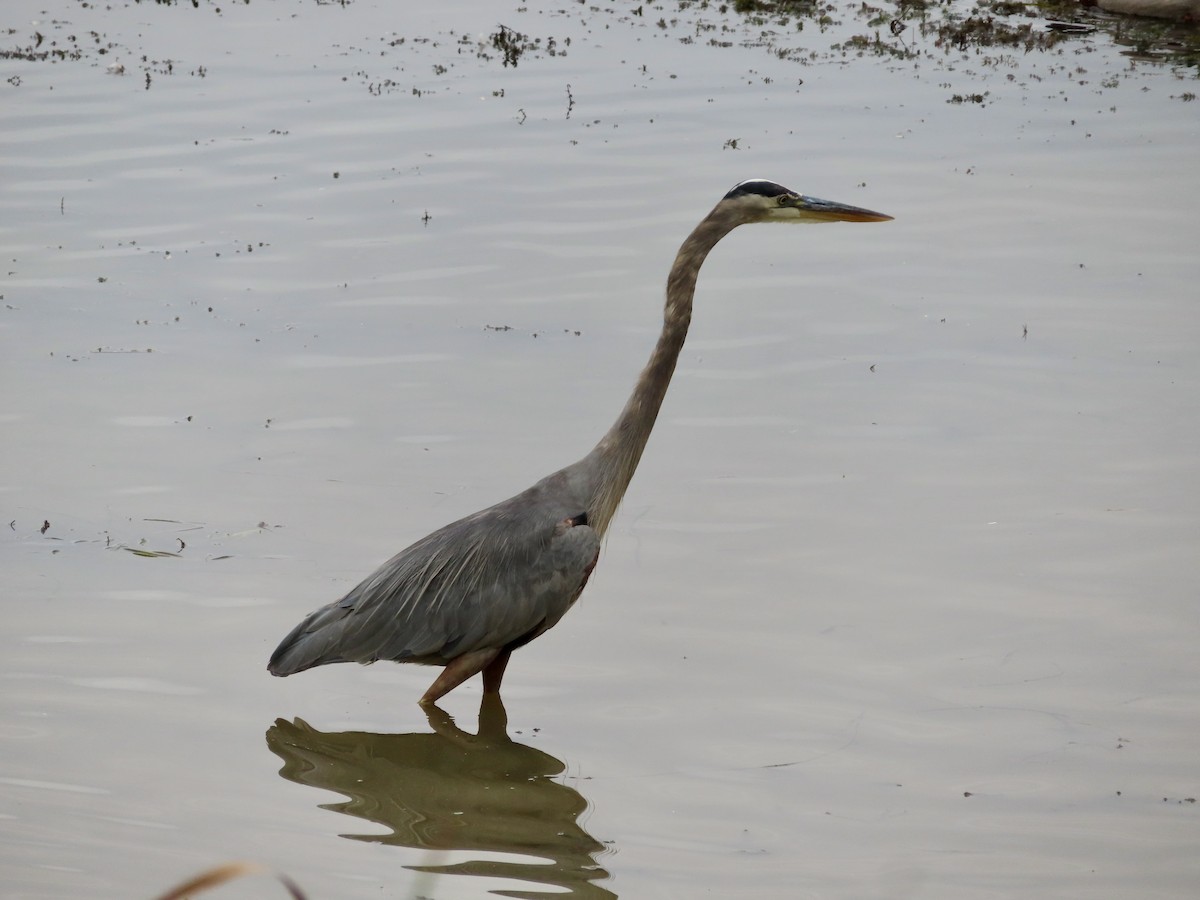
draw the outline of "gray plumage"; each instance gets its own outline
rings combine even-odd
[[[664,397],[687,332],[697,275],[708,253],[724,235],[739,225],[754,222],[887,221],[890,216],[800,195],[772,182],[753,180],[736,185],[686,238],[669,273],[662,334],[621,415],[589,455],[511,498],[437,530],[394,556],[339,600],[313,612],[291,631],[272,655],[268,669],[281,677],[323,664],[385,660],[446,666],[421,701],[431,703],[473,675],[483,671],[485,691],[498,691],[510,653],[555,625],[578,599],[597,560],[602,539],[634,473]]]
[[[270,663],[273,674],[286,675],[326,663],[386,660],[444,665],[471,651],[526,642],[555,624],[577,598],[596,559],[600,544],[600,533],[584,523],[583,502],[563,503],[563,473],[557,473],[518,495],[437,530],[390,559],[341,599],[314,612],[286,637]]]

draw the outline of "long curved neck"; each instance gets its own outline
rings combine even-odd
[[[714,209],[693,231],[681,246],[668,276],[663,329],[647,364],[640,374],[630,398],[614,424],[582,463],[589,476],[587,490],[590,497],[588,512],[590,524],[603,535],[611,521],[639,462],[669,385],[690,324],[695,286],[700,268],[708,254],[721,239],[741,222]]]

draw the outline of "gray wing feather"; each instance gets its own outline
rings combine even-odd
[[[571,522],[582,510],[547,495],[545,481],[514,498],[439,529],[393,557],[341,599],[312,613],[287,636],[273,655],[269,667],[274,674],[285,675],[325,663],[388,660],[442,664],[472,650],[503,647],[526,641],[557,623],[581,592],[599,551],[600,537],[592,527]]]

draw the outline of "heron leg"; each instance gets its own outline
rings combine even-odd
[[[501,682],[508,662],[511,655],[511,650],[505,649],[499,652],[495,659],[483,669],[483,685],[485,694],[499,694]]]
[[[497,649],[485,649],[470,652],[456,658],[446,665],[443,671],[418,702],[423,706],[432,704],[465,681],[489,666],[501,651]]]

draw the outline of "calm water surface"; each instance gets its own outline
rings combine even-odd
[[[1195,69],[1124,52],[1103,30],[1046,48],[942,46],[910,20],[897,37],[852,6],[802,28],[691,5],[312,3],[51,5],[6,3],[0,67],[0,378],[5,629],[0,637],[0,897],[148,897],[204,867],[241,857],[288,873],[316,898],[521,896],[831,898],[1190,897],[1200,876],[1200,622],[1197,617],[1200,408]],[[895,215],[886,226],[739,230],[708,261],[676,381],[583,603],[553,632],[514,658],[502,708],[479,709],[478,683],[457,690],[429,720],[414,703],[433,673],[408,667],[330,667],[282,681],[265,674],[265,658],[292,624],[426,531],[508,495],[586,452],[616,414],[657,333],[663,276],[679,241],[731,184],[753,175]],[[224,896],[266,896],[277,887],[243,881]],[[848,49],[878,31],[891,51]]]

